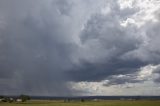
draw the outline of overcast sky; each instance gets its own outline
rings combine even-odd
[[[0,0],[0,95],[17,95],[21,94],[49,96],[70,96],[93,95],[160,95],[160,0]]]

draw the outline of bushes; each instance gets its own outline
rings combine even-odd
[[[19,98],[20,100],[21,98],[22,102],[27,102],[25,101],[30,100],[30,96],[26,95],[20,95]]]
[[[0,97],[2,103],[3,102],[9,102],[10,103],[14,101],[14,99],[10,97]]]
[[[13,97],[4,96],[0,96],[0,102],[9,102],[10,103],[15,101],[18,102],[27,102],[25,101],[30,100],[30,96],[26,95],[21,95],[17,97],[15,97],[11,98]]]

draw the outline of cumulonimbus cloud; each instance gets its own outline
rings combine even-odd
[[[24,93],[36,95],[68,95],[76,93],[76,91],[72,91],[71,87],[66,83],[71,81],[75,82],[86,81],[100,81],[111,78],[110,85],[115,84],[124,83],[130,78],[130,83],[135,83],[134,74],[139,72],[141,67],[144,67],[150,64],[156,65],[160,64],[159,39],[160,30],[159,5],[158,1],[150,0],[152,1],[144,0],[139,1],[135,0],[122,2],[121,0],[115,1],[103,0],[105,1],[91,0],[79,0],[75,1],[73,0],[69,1],[65,0],[44,0],[40,1],[36,0],[16,0],[12,1],[8,0],[0,0],[0,69],[0,90],[2,94],[17,94]],[[124,76],[119,83],[117,79],[120,74],[124,75]],[[153,81],[158,82],[158,79]]]

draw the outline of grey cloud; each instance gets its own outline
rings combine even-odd
[[[127,26],[128,27],[123,27],[120,22],[128,17],[134,15],[138,10],[139,12],[139,8],[136,8],[132,10],[127,10],[131,12],[129,12],[128,13],[126,9],[121,10],[118,4],[114,3],[115,4],[114,6],[111,2],[111,12],[106,15],[101,14],[97,14],[93,15],[92,16],[85,26],[85,27],[80,35],[82,45],[82,49],[78,50],[80,51],[79,64],[73,68],[73,69],[69,74],[73,75],[72,76],[71,78],[76,79],[76,81],[97,81],[104,80],[105,78],[109,79],[111,78],[110,83],[120,84],[128,82],[134,83],[136,82],[140,82],[143,80],[134,79],[134,77],[126,77],[121,79],[117,78],[117,79],[111,77],[113,75],[117,75],[121,74],[124,75],[131,74],[131,75],[139,71],[141,67],[143,67],[149,64],[155,64],[153,65],[159,64],[159,46],[158,48],[159,42],[158,43],[159,37],[159,22],[154,23],[154,22],[149,25],[148,26],[149,22],[148,22],[142,27],[138,28],[136,25],[132,24]],[[145,38],[143,34],[144,32],[145,34],[149,40],[146,45],[145,42]]]
[[[73,70],[68,74],[72,75],[71,79],[72,78],[76,81],[100,81],[105,79],[113,75],[117,75],[121,74],[123,75],[137,72],[141,66],[145,66],[146,63],[144,63],[140,61],[136,60],[130,61],[126,61],[115,59],[101,63],[92,63],[81,61],[82,63],[81,65],[73,68],[75,70]]]
[[[149,63],[145,62],[144,62],[138,59],[134,59],[126,60],[121,58],[121,56],[128,52],[136,50],[142,43],[141,39],[137,38],[137,30],[136,26],[133,26],[125,28],[121,26],[117,14],[109,13],[111,14],[105,15],[97,14],[93,16],[92,17],[88,22],[85,27],[80,36],[83,48],[87,47],[86,48],[86,52],[85,49],[80,50],[82,55],[82,57],[80,57],[80,64],[71,71],[71,74],[73,74],[72,78],[78,79],[76,80],[79,81],[83,81],[87,80],[90,81],[102,80],[111,75],[121,74],[125,74],[134,72],[138,71],[139,68]],[[98,42],[98,44],[94,46],[95,42]],[[83,51],[85,56],[83,58]]]
[[[108,82],[104,83],[103,86],[108,86],[122,84],[131,83],[135,83],[140,82],[142,81],[138,80],[136,74],[130,74],[126,75],[121,75],[111,76],[107,78],[108,80]]]
[[[0,48],[1,48],[0,56],[1,66],[0,76],[0,80],[5,80],[7,84],[2,84],[0,90],[2,94],[16,94],[25,93],[33,95],[70,95],[71,93],[64,81],[68,78],[62,73],[71,66],[70,56],[74,47],[72,40],[70,40],[68,31],[67,26],[65,26],[63,22],[65,17],[59,15],[55,8],[55,6],[46,4],[39,6],[39,4],[34,8],[30,9],[31,4],[37,1],[28,1],[26,2],[18,0],[13,2],[11,6],[7,6],[12,1],[1,1],[0,5],[1,3],[7,7],[2,7],[1,11],[2,11],[1,15],[7,17],[5,21],[6,25],[5,29],[1,30],[0,36],[1,40]],[[20,6],[16,7],[21,4],[25,6],[24,8]],[[20,16],[22,12],[24,15]],[[55,5],[57,4],[52,3]],[[10,84],[10,86],[7,85]],[[47,2],[49,1],[44,1]]]
[[[60,1],[56,1],[56,4],[59,9],[59,12],[64,15],[69,15],[72,8],[72,3],[70,3],[66,0],[61,1],[63,0],[58,0]]]
[[[160,83],[160,66],[158,66],[157,68],[156,66],[156,70],[155,68],[153,72],[154,76],[153,75],[154,82],[159,83]]]
[[[79,0],[75,1],[59,0],[17,0],[12,1],[10,0],[1,0],[0,3],[0,66],[0,88],[1,94],[18,94],[25,93],[35,95],[56,95],[60,96],[76,94],[76,92],[71,90],[67,83],[69,81],[77,82],[82,81],[99,81],[110,78],[110,84],[120,84],[124,83],[128,80],[133,83],[137,81],[133,75],[140,70],[138,68],[151,64],[159,64],[159,35],[159,22],[153,23],[154,22],[148,23],[142,27],[138,28],[135,24],[131,24],[126,27],[121,26],[121,22],[126,20],[128,17],[132,16],[138,12],[139,8],[133,8],[120,9],[118,2],[110,1],[105,1]],[[103,14],[99,13],[104,4],[108,5],[111,11],[107,14]],[[140,34],[145,33],[149,40],[147,45],[144,45],[144,37]],[[119,79],[112,76],[116,76],[120,74],[125,75],[130,75]],[[158,13],[154,13],[156,17],[159,17]]]
[[[97,10],[102,2],[98,3],[93,2],[89,5],[92,7],[88,7],[88,1],[84,1],[78,0],[79,1],[70,0],[72,1],[64,0],[27,0],[13,0],[15,1],[7,0],[1,0],[0,3],[0,60],[0,68],[1,66],[0,75],[0,94],[8,94],[15,95],[23,93],[33,95],[43,95],[64,96],[73,95],[77,93],[69,88],[71,87],[67,83],[70,79],[70,75],[66,74],[69,69],[74,66],[74,60],[72,60],[72,56],[79,47],[77,43],[79,39],[78,35],[81,30],[82,26],[90,16],[93,13]]]
[[[130,52],[123,56],[126,56],[127,59],[127,55],[128,56],[132,58],[138,58],[142,60],[142,61],[149,62],[152,64],[159,64],[160,56],[159,58],[160,53],[159,51],[160,49],[158,45],[159,45],[159,36],[158,36],[160,32],[159,33],[159,29],[160,23],[158,22],[159,23],[154,23],[149,26],[146,25],[147,29],[146,27],[146,34],[148,38],[147,44],[143,46],[140,46],[137,50]]]

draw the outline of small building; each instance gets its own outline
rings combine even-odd
[[[100,101],[97,99],[93,99],[93,101],[98,102],[96,101]]]
[[[16,102],[22,102],[22,99],[18,99],[20,98],[16,99]]]

